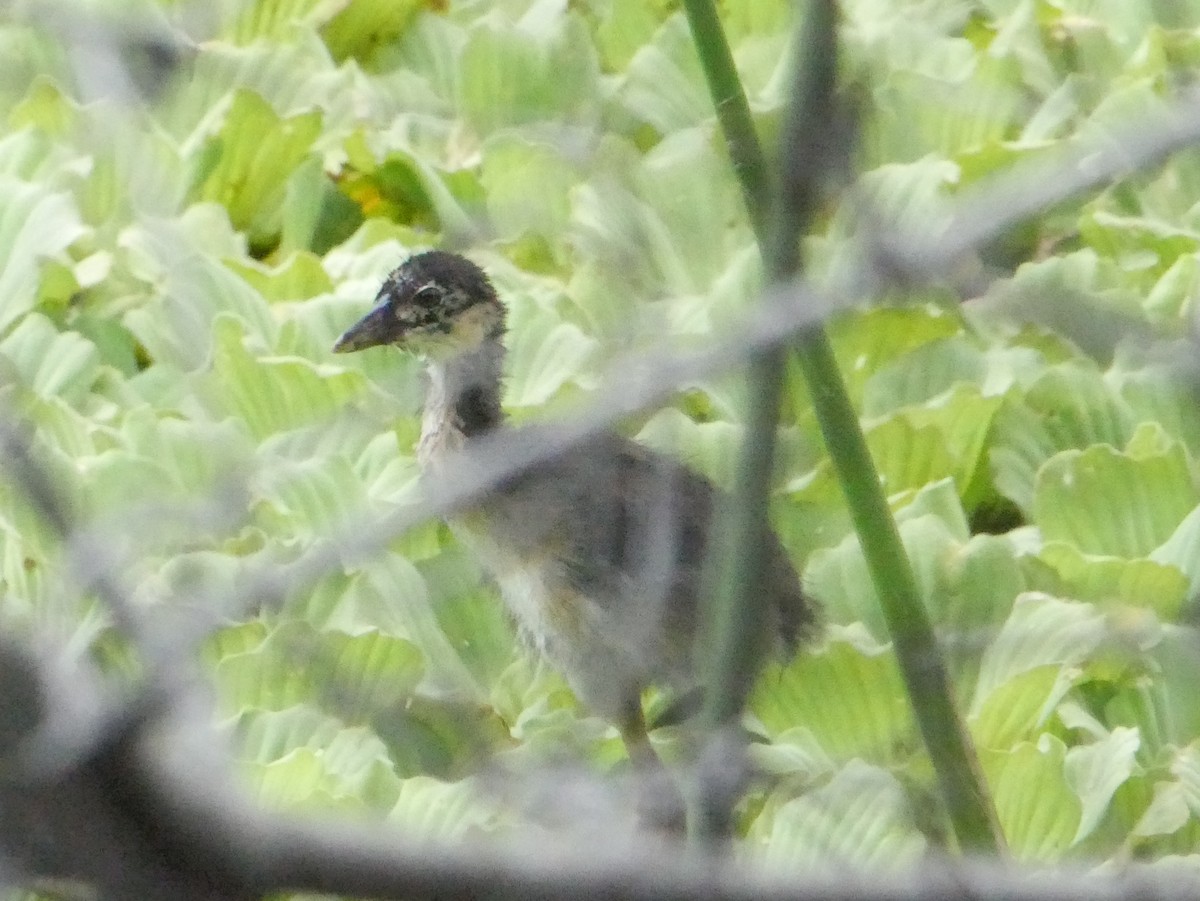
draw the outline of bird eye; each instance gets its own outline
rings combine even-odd
[[[430,307],[441,301],[441,291],[435,284],[427,284],[416,291],[413,297],[413,302],[421,306]]]

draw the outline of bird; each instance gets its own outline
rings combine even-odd
[[[731,500],[709,480],[674,458],[612,431],[605,431],[500,484],[472,510],[451,519],[451,529],[491,575],[525,645],[558,669],[584,706],[615,724],[634,767],[652,775],[664,769],[650,742],[641,696],[652,685],[682,699],[701,691],[695,648],[704,606],[706,559],[713,550],[718,516]],[[507,311],[488,275],[466,256],[432,249],[407,258],[386,277],[370,310],[338,338],[332,350],[341,354],[381,346],[395,346],[424,360],[427,382],[416,456],[426,479],[448,478],[448,462],[507,425],[502,403]],[[815,637],[819,615],[778,536],[771,531],[761,585],[770,598],[761,639],[789,654]],[[682,815],[678,797],[667,803],[662,818],[670,822]]]

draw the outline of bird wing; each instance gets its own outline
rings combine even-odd
[[[632,643],[647,641],[646,654],[662,656],[669,670],[691,670],[692,643],[705,601],[705,570],[717,518],[731,500],[709,480],[670,457],[615,434],[606,434],[506,483],[489,504],[496,511],[493,520],[510,546],[532,555],[553,554],[565,587],[599,607],[615,629]],[[763,588],[772,600],[765,629],[780,636],[789,650],[814,630],[815,607],[803,592],[799,576],[775,533],[771,532]]]

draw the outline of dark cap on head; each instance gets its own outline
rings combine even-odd
[[[474,330],[463,329],[467,312],[482,305],[490,308],[487,317],[476,317],[486,333],[503,330],[503,310],[487,275],[471,261],[457,254],[434,250],[412,256],[391,272],[379,290],[372,309],[341,336],[333,346],[335,354],[390,344],[425,352],[469,343]]]

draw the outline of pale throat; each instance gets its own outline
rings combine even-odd
[[[501,405],[501,383],[504,349],[499,339],[486,339],[473,349],[447,358],[426,357],[426,376],[428,380],[420,437],[417,447],[417,458],[423,469],[435,465],[439,459],[462,448],[468,440],[498,427],[503,421]]]

